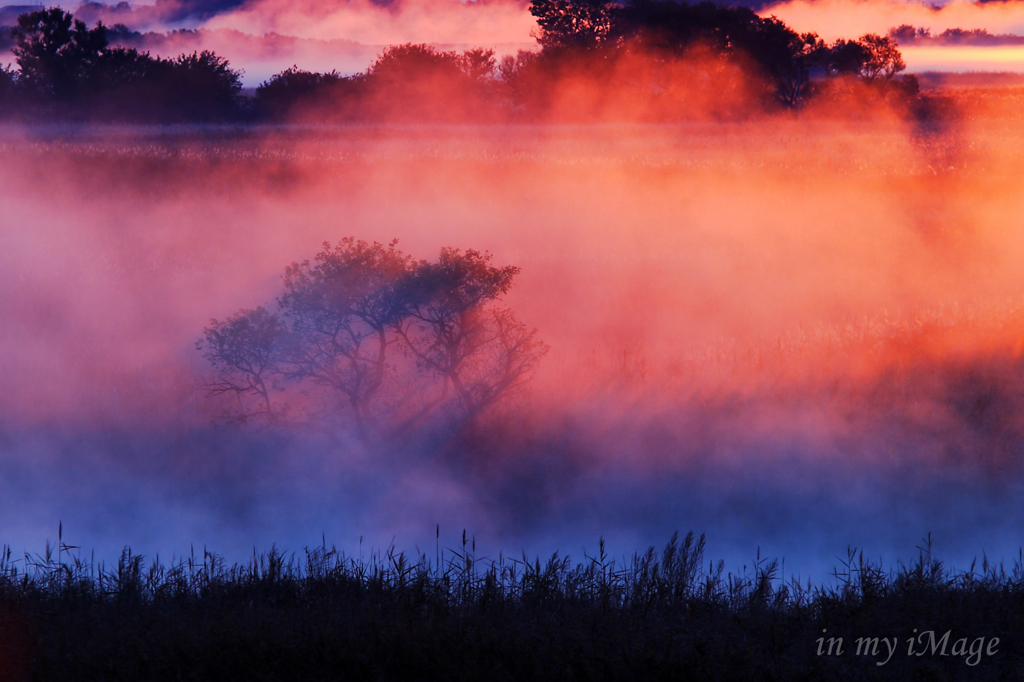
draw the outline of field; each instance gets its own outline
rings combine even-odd
[[[840,121],[806,116],[672,125],[7,127],[0,138],[0,377],[0,538],[12,548],[0,570],[0,623],[12,672],[35,665],[32,679],[83,679],[344,678],[729,679],[1007,679],[1019,676],[1024,348],[1024,261],[1020,167],[1024,154],[1016,87],[957,89],[955,109],[975,113],[910,122],[884,115]],[[346,237],[397,245],[415,259],[434,259],[443,247],[488,251],[496,265],[521,268],[501,302],[550,348],[518,391],[471,418],[439,411],[401,438],[359,433],[342,409],[322,410],[322,385],[274,386],[288,418],[272,423],[229,424],[240,395],[207,395],[217,373],[195,346],[211,323],[281,296],[285,268]],[[913,629],[998,644],[994,655],[905,656]],[[855,637],[896,637],[901,647],[886,665],[848,653]],[[822,630],[845,638],[845,655],[817,655]],[[388,389],[388,406],[428,383],[423,377]],[[706,533],[649,554],[675,531]],[[418,366],[408,355],[388,366],[395,375]],[[39,552],[61,521],[63,537]]]

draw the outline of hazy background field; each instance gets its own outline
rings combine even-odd
[[[433,551],[437,523],[443,544],[454,545],[465,527],[483,552],[580,553],[604,536],[615,554],[661,543],[676,529],[708,533],[710,554],[739,567],[760,552],[785,559],[786,570],[821,579],[851,543],[887,560],[910,557],[929,530],[941,556],[966,567],[974,556],[1013,560],[1020,546],[1024,322],[1020,165],[1024,150],[1018,123],[996,115],[923,128],[878,117],[849,122],[794,120],[650,126],[215,128],[5,128],[0,152],[0,541],[36,552],[63,520],[65,540],[111,558],[124,546],[163,557],[205,545],[236,559],[273,544],[293,550],[325,540],[356,553],[388,545]],[[285,265],[347,235],[398,244],[415,257],[433,257],[441,246],[484,249],[523,270],[506,302],[551,345],[526,399],[496,416],[489,436],[455,446],[438,439],[397,451],[368,449],[349,436],[215,426],[216,407],[199,389],[206,367],[193,345],[209,320],[273,298]]]

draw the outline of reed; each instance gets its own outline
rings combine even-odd
[[[674,535],[660,552],[653,548],[621,559],[610,557],[602,541],[598,553],[575,562],[559,554],[543,559],[476,556],[474,541],[463,534],[462,546],[413,556],[389,548],[359,559],[324,545],[295,554],[273,549],[234,566],[208,550],[162,563],[125,550],[114,565],[102,563],[63,542],[17,560],[7,547],[0,558],[0,644],[9,680],[288,680],[529,679],[543,680],[664,679],[1013,679],[1021,677],[1024,592],[1024,553],[1011,567],[987,562],[956,571],[933,556],[928,538],[915,561],[885,567],[851,548],[827,585],[782,578],[778,562],[760,556],[736,573],[706,557],[704,537]],[[931,630],[938,636],[951,631],[946,653],[907,654],[907,638]],[[973,658],[948,653],[959,638],[1000,638],[993,654]],[[890,657],[854,653],[858,637],[897,637],[899,649]],[[819,655],[822,632],[845,640],[843,654]]]

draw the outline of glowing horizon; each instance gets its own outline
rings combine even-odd
[[[907,73],[932,71],[955,72],[1024,72],[1024,46],[954,46],[909,46],[900,48],[907,66]]]

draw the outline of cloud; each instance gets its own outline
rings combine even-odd
[[[529,12],[527,3],[516,0],[476,0],[468,2],[457,0],[399,0],[383,5],[364,0],[349,2],[331,2],[271,0],[254,0],[237,9],[220,14],[206,22],[208,28],[229,28],[258,35],[270,32],[321,40],[346,39],[368,44],[430,43],[437,45],[465,45],[490,47],[503,44],[523,45],[532,43],[531,32],[536,24]]]
[[[235,9],[244,4],[244,0],[157,0],[150,4],[132,4],[123,1],[115,3],[85,2],[73,8],[73,13],[78,17],[90,23],[101,20],[108,25],[122,23],[138,29],[193,26],[219,14]]]

